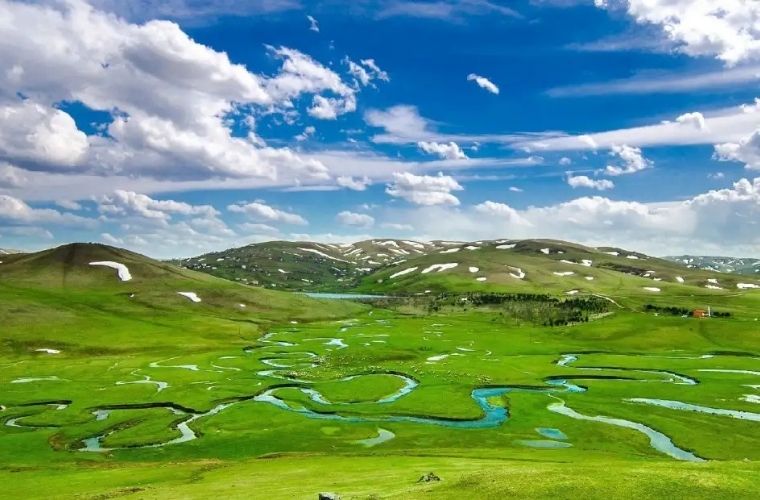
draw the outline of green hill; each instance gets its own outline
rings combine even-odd
[[[99,244],[72,244],[36,253],[8,255],[0,266],[0,323],[26,335],[15,335],[13,340],[34,346],[67,343],[87,345],[100,345],[105,332],[119,342],[118,349],[130,345],[145,348],[153,344],[172,344],[180,340],[196,344],[248,335],[257,336],[266,324],[341,317],[362,307],[355,304],[316,301],[300,294],[289,294],[236,284],[216,277],[156,261],[129,251]],[[102,263],[123,265],[127,274]]]

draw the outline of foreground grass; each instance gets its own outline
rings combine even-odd
[[[312,455],[267,458],[237,462],[204,460],[179,463],[147,463],[112,466],[0,470],[4,497],[11,498],[156,498],[169,499],[223,497],[230,498],[315,499],[318,492],[335,492],[347,499],[396,498],[400,499],[523,498],[579,498],[598,499],[621,498],[681,498],[685,499],[756,498],[756,486],[760,478],[760,467],[757,463],[725,462],[702,464],[687,464],[664,461],[589,460],[579,463],[551,460],[493,460],[397,455],[365,457]],[[418,483],[418,478],[431,471],[441,478],[440,482]]]

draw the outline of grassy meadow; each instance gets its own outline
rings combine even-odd
[[[717,293],[694,286],[665,288],[655,297],[621,290],[604,292],[616,302],[587,322],[548,327],[505,312],[504,306],[447,305],[434,312],[402,304],[381,307],[250,288],[104,247],[81,246],[30,256],[13,256],[0,266],[0,322],[2,329],[0,388],[0,498],[201,498],[221,494],[234,498],[316,498],[319,491],[333,491],[345,498],[576,498],[754,498],[760,474],[760,322],[760,291]],[[691,307],[711,306],[730,313],[730,317],[703,319],[645,312],[645,304]],[[129,266],[134,279],[121,283],[114,270],[88,266],[95,259],[120,261]],[[434,472],[442,481],[416,482],[426,472]],[[197,293],[200,303],[178,295],[180,291]],[[691,405],[686,409],[663,406],[662,401]]]

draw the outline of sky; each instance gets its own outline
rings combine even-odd
[[[0,248],[35,250],[75,241],[102,242],[161,258],[189,256],[269,240],[356,241],[371,238],[471,240],[506,238],[555,238],[596,246],[615,246],[656,255],[698,254],[760,257],[760,2],[753,0],[352,0],[0,0]]]

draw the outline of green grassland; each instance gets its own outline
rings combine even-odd
[[[633,498],[754,498],[760,478],[760,322],[760,290],[705,290],[701,271],[683,272],[686,284],[665,283],[657,296],[640,292],[640,283],[652,281],[603,267],[582,268],[598,279],[577,284],[582,297],[596,292],[612,299],[607,312],[582,323],[549,327],[511,315],[501,306],[450,305],[432,313],[417,307],[378,308],[346,301],[317,301],[301,295],[262,290],[152,261],[139,255],[103,246],[73,245],[38,254],[9,256],[0,267],[0,322],[2,329],[0,388],[0,498],[202,498],[222,494],[232,498],[315,498],[318,491],[333,491],[347,498]],[[486,290],[550,294],[563,299],[566,282],[554,286],[551,272],[531,259],[546,259],[527,250],[510,255],[535,280],[508,287],[474,282]],[[587,417],[601,416],[641,424],[667,437],[674,447],[702,461],[679,461],[656,447],[642,431],[598,421],[575,419],[551,409],[561,404]],[[472,276],[437,273],[425,284],[407,283],[411,290],[472,291]],[[731,317],[703,319],[645,312],[645,305],[711,307],[731,313]],[[508,250],[484,249],[454,253],[463,265],[500,266]],[[746,413],[724,415],[668,408],[640,402],[642,398],[682,402],[702,408]],[[113,269],[89,266],[94,260],[112,260],[128,265],[134,279],[121,283]],[[650,260],[645,264],[663,275],[683,269]],[[451,255],[420,256],[428,262],[454,262]],[[442,478],[441,482],[416,482],[430,470]],[[203,300],[195,304],[176,292],[193,291]],[[546,438],[539,429],[559,430],[562,437]],[[493,389],[478,403],[474,389]],[[503,418],[478,425],[500,411]],[[563,259],[587,258],[565,252]],[[367,442],[385,433],[387,440]]]

